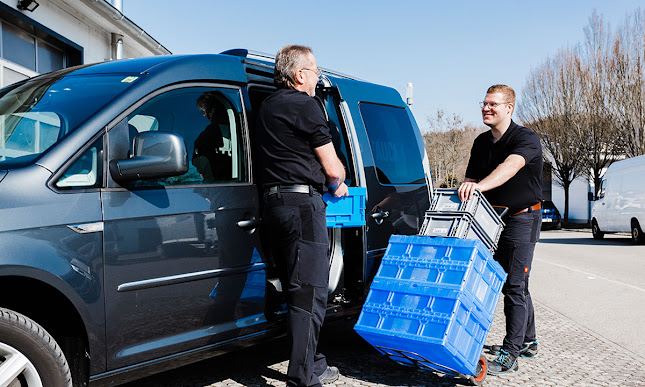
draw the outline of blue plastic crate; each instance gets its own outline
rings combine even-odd
[[[355,329],[364,338],[378,349],[400,363],[442,371],[453,371],[468,375],[474,375],[485,340],[492,323],[494,313],[506,275],[500,265],[492,259],[492,255],[479,240],[418,236],[407,236],[393,235],[372,285]]]
[[[398,362],[407,365],[450,373],[456,372],[466,375],[475,375],[478,361],[490,327],[474,310],[474,306],[463,294],[454,298],[448,297],[441,301],[452,306],[450,313],[440,313],[421,310],[412,310],[384,305],[365,304],[355,328],[358,334],[381,352]]]
[[[483,313],[485,318],[492,322],[493,317],[501,289],[506,279],[506,274],[500,265],[493,258],[491,253],[482,242],[478,240],[436,237],[392,235],[376,276],[374,282],[396,279],[412,284],[415,282],[433,286],[448,286],[454,290],[466,293]]]
[[[366,187],[349,187],[349,196],[338,198],[328,193],[323,194],[323,199],[327,204],[327,228],[352,227],[359,227],[366,224],[365,213]]]

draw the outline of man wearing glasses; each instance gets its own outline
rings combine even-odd
[[[333,382],[340,376],[337,368],[328,366],[325,357],[317,352],[319,333],[326,313],[329,276],[329,243],[326,224],[326,207],[320,194],[329,190],[337,197],[348,195],[348,189],[344,182],[345,170],[336,153],[328,125],[320,107],[314,97],[320,73],[310,47],[290,45],[282,48],[276,55],[274,78],[278,90],[264,100],[259,111],[256,128],[256,149],[259,162],[258,179],[263,191],[263,231],[270,255],[275,263],[287,299],[290,349],[290,359],[287,374],[287,386],[318,386]]]
[[[517,357],[533,358],[538,355],[533,306],[528,286],[535,245],[539,237],[541,223],[542,175],[543,162],[541,144],[536,133],[513,122],[511,118],[515,103],[515,92],[507,85],[493,85],[487,91],[484,101],[480,103],[484,124],[492,129],[477,136],[474,142],[464,181],[458,190],[461,201],[471,198],[475,190],[481,191],[492,205],[508,207],[508,215],[504,217],[505,227],[500,238],[494,257],[509,275],[502,290],[504,297],[504,312],[506,319],[506,335],[501,346],[492,346],[497,358],[488,364],[488,374],[500,375],[518,371]]]

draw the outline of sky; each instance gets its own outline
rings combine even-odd
[[[303,44],[312,47],[318,65],[368,81],[393,87],[406,99],[406,84],[412,82],[414,102],[411,109],[422,131],[429,130],[428,120],[440,109],[450,116],[456,113],[465,123],[481,126],[481,114],[478,102],[483,100],[487,88],[494,84],[508,84],[516,90],[520,110],[522,92],[530,72],[565,48],[584,43],[584,30],[594,9],[613,31],[638,8],[645,10],[645,0],[613,0],[471,1],[400,0],[394,1],[333,0],[319,1],[295,0],[224,0],[123,0],[123,13],[174,54],[218,53],[231,48],[244,48],[274,55],[285,44]]]

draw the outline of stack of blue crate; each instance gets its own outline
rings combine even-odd
[[[464,237],[410,236],[392,235],[378,271],[374,279],[355,328],[356,332],[385,355],[402,364],[452,374],[475,375],[486,337],[490,329],[501,290],[506,278],[506,273],[492,257],[491,247],[478,238],[465,239],[466,233]]]

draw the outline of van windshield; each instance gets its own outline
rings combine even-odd
[[[75,130],[90,117],[136,81],[137,77],[132,76],[100,74],[102,75],[66,76],[38,78],[22,83],[12,85],[0,90],[0,170],[25,166],[31,164],[45,152]]]

